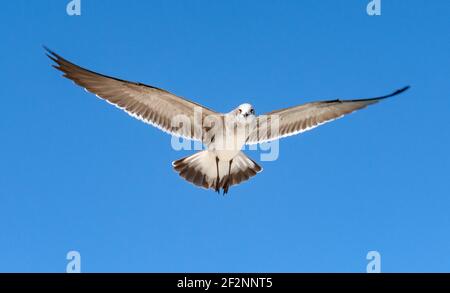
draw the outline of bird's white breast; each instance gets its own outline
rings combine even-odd
[[[248,134],[245,130],[245,125],[244,125],[233,120],[224,123],[223,130],[215,135],[215,142],[208,146],[208,150],[214,151],[217,156],[222,161],[229,161],[235,157],[239,153],[246,141]]]

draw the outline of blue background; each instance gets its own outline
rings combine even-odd
[[[337,1],[82,1],[82,16],[66,15],[66,1],[21,1],[2,2],[0,10],[1,61],[0,178],[0,271],[31,272],[65,272],[67,251],[74,250],[81,252],[81,271],[91,272],[365,272],[367,263],[366,254],[372,249],[380,252],[383,272],[450,271],[450,194],[449,190],[450,106],[450,1],[382,1],[382,15],[371,17],[366,14],[367,0]],[[175,152],[170,146],[170,136],[132,118],[64,79],[52,68],[42,49],[44,44],[74,62],[99,72],[160,87],[225,113],[245,101],[251,102],[259,113],[320,99],[357,98],[382,95],[408,84],[413,87],[402,95],[301,135],[281,140],[279,160],[261,163],[265,170],[250,181],[231,189],[227,198],[195,187],[180,179],[171,166],[172,161],[192,152]],[[259,161],[258,152],[249,152],[250,156]]]

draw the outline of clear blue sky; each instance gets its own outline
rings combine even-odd
[[[67,251],[74,250],[81,252],[83,272],[365,272],[367,251],[378,250],[382,257],[382,272],[450,271],[450,81],[450,1],[382,1],[382,16],[370,18],[366,13],[367,0],[337,1],[82,1],[82,16],[72,18],[66,14],[66,1],[21,1],[2,2],[0,22],[1,49],[0,188],[0,271],[31,272],[65,272]],[[413,86],[407,93],[304,134],[281,140],[279,160],[261,163],[265,170],[252,180],[231,189],[227,197],[197,188],[180,179],[171,166],[172,161],[192,152],[175,152],[170,146],[170,136],[134,119],[64,79],[52,68],[42,49],[43,43],[75,63],[106,74],[154,85],[195,100],[219,111],[228,111],[244,101],[252,102],[258,113],[320,99],[355,98],[381,95],[408,84]],[[258,153],[250,152],[251,157],[259,159]]]

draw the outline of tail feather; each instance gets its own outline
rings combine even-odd
[[[172,163],[174,169],[178,172],[181,177],[197,186],[207,189],[212,189],[219,191],[221,187],[225,195],[228,191],[229,187],[239,184],[249,179],[263,170],[258,164],[241,152],[233,158],[230,170],[229,167],[229,162],[219,161],[219,181],[217,185],[216,157],[213,153],[206,150],[184,158],[177,160]]]

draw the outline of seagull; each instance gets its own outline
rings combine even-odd
[[[206,149],[172,162],[172,166],[181,177],[197,186],[207,189],[211,189],[219,193],[222,188],[223,195],[228,192],[230,187],[246,181],[262,171],[262,167],[242,152],[242,148],[246,145],[257,144],[276,140],[285,137],[302,133],[328,122],[335,120],[355,111],[377,103],[382,100],[395,96],[407,90],[409,86],[404,87],[384,96],[369,98],[342,100],[338,99],[312,102],[275,111],[257,116],[253,106],[248,103],[244,103],[227,113],[219,113],[194,102],[175,95],[163,89],[141,83],[128,81],[105,75],[83,68],[65,59],[44,46],[47,56],[54,62],[53,67],[61,71],[64,76],[91,93],[123,110],[130,115],[175,136],[201,142]],[[181,117],[182,123],[174,123],[175,117]]]

